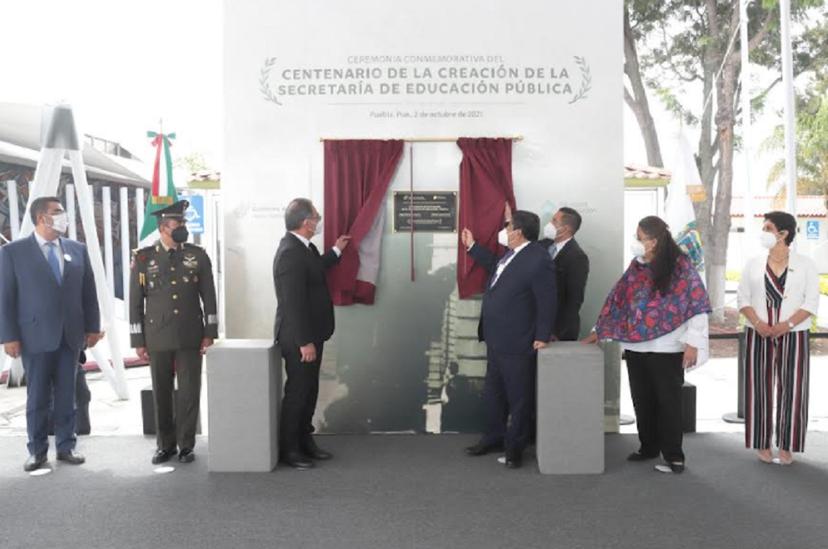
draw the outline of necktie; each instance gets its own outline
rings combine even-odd
[[[502,272],[505,267],[506,262],[514,255],[514,250],[508,249],[498,262],[495,274],[492,278],[491,282],[489,286],[490,288],[494,286]]]
[[[319,252],[317,248],[313,243],[309,243],[309,248],[312,252],[315,257],[319,257],[320,256]]]
[[[58,258],[56,250],[57,246],[55,242],[50,242],[47,244],[48,248],[48,252],[47,256],[48,262],[52,270],[58,285],[61,285],[62,281],[62,277],[60,267],[60,263]]]
[[[507,251],[501,258],[498,262],[498,267],[499,267],[503,266],[514,253],[514,249],[508,249]]]
[[[554,259],[557,253],[557,245],[553,242],[549,248],[548,247],[548,252],[551,258]]]

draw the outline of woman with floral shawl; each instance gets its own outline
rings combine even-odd
[[[593,332],[584,342],[594,343],[600,340],[618,341],[624,351],[641,447],[627,457],[629,461],[646,461],[662,455],[666,463],[655,467],[657,471],[668,473],[681,473],[685,469],[682,442],[681,392],[684,381],[684,371],[706,361],[708,353],[708,315],[711,311],[708,296],[700,277],[689,258],[676,244],[665,222],[656,216],[649,216],[640,220],[632,247],[634,259],[611,291],[601,311]]]

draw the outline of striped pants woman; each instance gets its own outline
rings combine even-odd
[[[808,421],[809,333],[804,330],[789,332],[777,338],[763,337],[749,326],[746,330],[745,371],[745,447],[761,450],[771,449],[774,404],[776,408],[776,445],[782,450],[789,452],[803,452]],[[765,275],[769,322],[771,326],[780,321],[779,316],[787,271],[777,278],[769,268]],[[774,388],[776,386],[776,398],[774,403]]]

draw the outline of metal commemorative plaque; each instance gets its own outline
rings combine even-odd
[[[395,232],[408,232],[412,230],[412,220],[414,232],[444,232],[448,233],[457,231],[457,191],[394,191],[393,215]]]

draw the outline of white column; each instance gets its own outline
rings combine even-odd
[[[67,184],[65,188],[66,198],[66,209],[68,214],[69,224],[69,228],[68,235],[70,239],[77,240],[77,227],[75,203],[75,186],[72,184]]]
[[[136,243],[140,248],[140,236],[144,221],[144,212],[145,208],[144,197],[144,188],[136,188],[135,194],[136,212]]]
[[[751,95],[749,91],[750,78],[748,24],[747,6],[750,0],[740,0],[740,33],[741,73],[742,91],[741,95],[742,109],[742,131],[745,185],[744,200],[744,241],[747,246],[752,246],[756,241],[754,211],[754,193],[751,180],[752,143],[751,126]]]
[[[207,396],[209,452],[208,469],[212,472],[271,472],[278,461],[278,428],[280,409],[282,363],[280,352],[271,340],[223,340],[209,348],[206,356]]]
[[[12,240],[18,239],[20,228],[19,201],[17,190],[17,184],[15,180],[10,180],[6,182],[7,186],[7,193],[9,204],[9,221],[11,229],[11,236]]]
[[[780,0],[781,55],[782,59],[782,72],[784,96],[785,159],[786,189],[787,193],[786,208],[790,214],[796,216],[796,190],[797,174],[795,132],[795,108],[794,99],[795,95],[792,66],[792,59],[790,29],[790,0]]]
[[[110,187],[102,187],[102,211],[104,238],[104,252],[105,258],[106,278],[109,289],[109,294],[110,298],[114,296],[113,250],[112,242],[111,191]]]
[[[124,309],[124,317],[128,322],[129,316],[129,298],[130,266],[131,261],[130,248],[128,188],[124,186],[120,188],[120,229],[121,251],[122,278]]]

